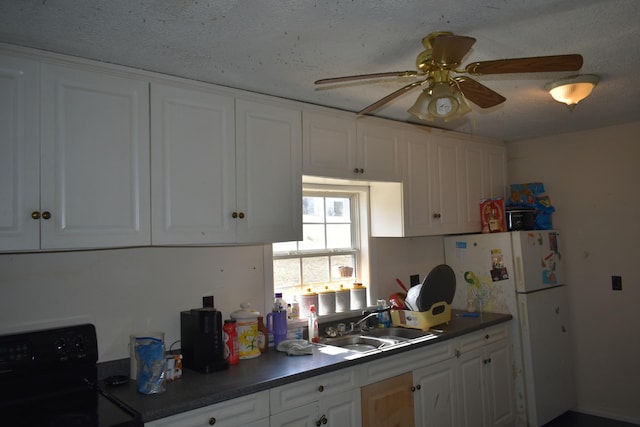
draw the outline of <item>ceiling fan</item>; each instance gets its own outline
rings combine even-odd
[[[584,62],[582,56],[577,54],[516,58],[476,62],[469,64],[461,70],[457,67],[476,41],[473,37],[455,35],[451,32],[433,32],[421,40],[425,50],[419,53],[416,59],[417,70],[373,73],[316,80],[315,84],[338,83],[357,80],[393,77],[417,77],[418,79],[393,92],[359,111],[359,115],[368,114],[394,99],[415,88],[422,87],[422,92],[408,112],[421,119],[431,121],[435,118],[442,118],[446,121],[459,117],[471,111],[467,99],[482,108],[490,108],[507,100],[503,96],[468,76],[455,76],[451,74],[483,75],[494,74],[570,71],[579,70]]]

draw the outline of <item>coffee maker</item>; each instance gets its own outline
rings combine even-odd
[[[181,350],[183,358],[183,367],[206,373],[226,369],[229,365],[224,353],[222,313],[215,309],[213,296],[203,297],[203,307],[181,312]]]

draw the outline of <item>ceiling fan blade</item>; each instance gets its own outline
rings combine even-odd
[[[419,86],[423,84],[426,80],[421,80],[423,81],[413,82],[397,90],[366,107],[357,113],[359,115],[364,115],[377,109],[383,105],[398,97],[414,88]]]
[[[471,63],[465,68],[466,72],[473,75],[490,74],[519,73],[544,72],[565,71],[575,71],[581,69],[584,60],[580,54],[570,54],[568,55],[562,55],[535,57],[519,58],[496,60]]]
[[[482,108],[489,108],[497,105],[507,100],[506,98],[475,80],[465,76],[458,76],[453,79],[456,83],[465,98]]]
[[[415,71],[398,71],[394,72],[389,72],[366,74],[356,75],[322,79],[315,81],[315,84],[337,83],[356,80],[377,78],[394,77],[413,77],[419,74]]]
[[[432,55],[432,60],[436,63],[446,67],[450,66],[454,67],[459,64],[462,59],[468,52],[476,41],[476,39],[471,37],[454,35],[441,35],[434,38],[431,43],[433,48]]]

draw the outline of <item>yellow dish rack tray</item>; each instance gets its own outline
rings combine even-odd
[[[391,317],[393,326],[424,330],[426,331],[435,326],[447,323],[451,320],[451,307],[449,303],[443,301],[443,302],[434,303],[429,311],[418,312],[407,310],[391,310]]]

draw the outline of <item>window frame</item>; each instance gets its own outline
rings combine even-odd
[[[374,262],[371,258],[373,244],[370,231],[370,216],[369,187],[367,183],[330,179],[316,179],[305,176],[303,182],[303,196],[307,191],[326,193],[353,193],[357,198],[357,206],[352,208],[356,210],[355,214],[358,221],[358,228],[352,232],[356,232],[359,245],[356,274],[352,281],[363,283],[367,289],[367,305],[372,306],[372,295],[376,295],[377,285],[371,276],[371,266]],[[273,244],[266,244],[264,248],[265,300],[266,308],[272,304],[275,289],[273,273]],[[360,314],[359,310],[326,316],[330,318],[344,318],[352,316],[356,313]],[[350,287],[353,283],[344,283]]]

